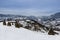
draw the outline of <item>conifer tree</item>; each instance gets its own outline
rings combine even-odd
[[[54,32],[52,28],[51,28],[48,33],[50,35],[54,35]]]
[[[3,23],[3,25],[6,25],[6,22],[4,18]]]
[[[9,26],[11,26],[11,23],[9,22],[6,24]]]
[[[16,21],[15,23],[15,27],[18,28],[22,27],[23,25]]]

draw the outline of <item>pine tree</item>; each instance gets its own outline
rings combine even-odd
[[[18,28],[22,27],[23,25],[19,23],[16,21],[15,23],[15,27]]]
[[[54,32],[52,28],[51,28],[48,33],[50,35],[54,35]]]
[[[3,23],[3,25],[6,25],[6,22],[4,18]]]
[[[11,26],[11,23],[9,22],[6,24],[9,26]]]

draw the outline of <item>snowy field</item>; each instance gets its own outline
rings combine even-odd
[[[0,40],[60,40],[60,35],[49,35],[46,33],[37,32],[28,30],[29,29],[20,28],[16,28],[12,25],[13,26],[3,26],[1,22],[0,25]]]

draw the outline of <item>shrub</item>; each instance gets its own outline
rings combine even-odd
[[[9,26],[11,26],[11,23],[9,22],[6,24]]]
[[[34,27],[34,31],[38,31],[39,29],[36,27]]]
[[[25,26],[24,28],[31,30],[31,26]]]
[[[3,21],[3,25],[6,25],[6,21],[4,19]]]
[[[50,35],[54,35],[59,33],[55,32],[54,32],[52,28],[51,28],[49,32],[47,33]]]
[[[15,22],[15,27],[18,28],[22,27],[23,25],[17,22]]]
[[[52,28],[51,28],[48,33],[50,35],[54,35],[54,32]]]

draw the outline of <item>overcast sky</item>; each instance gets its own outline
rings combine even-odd
[[[60,0],[0,0],[0,14],[9,14],[22,15],[27,15],[30,16],[28,15],[41,16],[47,16],[53,14],[57,12],[60,12]]]

